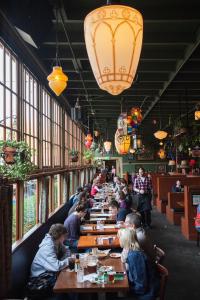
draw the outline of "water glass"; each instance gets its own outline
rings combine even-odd
[[[80,283],[84,282],[84,270],[81,268],[80,267],[77,271],[77,282]]]

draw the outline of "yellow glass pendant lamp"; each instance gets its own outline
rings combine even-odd
[[[66,87],[67,85],[68,77],[63,73],[62,68],[63,67],[58,66],[54,66],[52,72],[47,78],[49,82],[49,86],[54,93],[58,96],[61,94]]]
[[[108,5],[96,9],[87,15],[84,22],[84,31],[86,47],[89,59],[94,75],[99,86],[102,89],[113,95],[118,95],[130,87],[134,79],[136,73],[141,51],[143,35],[143,18],[139,11],[131,7],[120,5]]]

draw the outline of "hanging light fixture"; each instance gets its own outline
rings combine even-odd
[[[165,131],[161,130],[162,126],[161,121],[161,106],[159,106],[159,111],[160,125],[160,129],[154,133],[155,138],[159,139],[160,140],[161,140],[167,137],[168,133]]]
[[[111,149],[112,143],[110,141],[106,140],[104,143],[104,147],[106,152],[109,153]]]
[[[196,106],[195,113],[194,112],[195,119],[196,121],[200,120],[200,104],[199,102]]]
[[[106,123],[106,141],[104,143],[104,148],[107,153],[109,153],[111,149],[112,143],[109,141],[108,136],[108,131],[109,121],[107,118]]]
[[[155,132],[154,135],[157,139],[161,140],[165,138],[166,138],[168,133],[164,131],[160,130],[159,130]]]
[[[56,51],[55,66],[53,66],[53,70],[51,74],[47,77],[47,79],[49,82],[49,86],[54,93],[58,96],[63,92],[67,85],[68,77],[63,73],[62,68],[60,65],[60,62],[58,56],[58,43],[57,34],[58,24],[57,7],[56,9]]]
[[[132,136],[133,142],[133,149],[142,149],[143,145],[142,146],[142,141],[141,136],[135,134]]]
[[[118,153],[124,155],[128,153],[129,152],[130,144],[130,135],[122,135],[124,136],[120,135],[120,133],[118,129],[117,130],[115,134],[115,146]]]
[[[158,153],[159,158],[161,159],[165,159],[166,158],[166,154],[164,149],[161,148]]]
[[[131,7],[120,5],[111,5],[111,0],[107,0],[107,6],[103,6],[94,10],[87,15],[84,21],[84,31],[86,47],[89,59],[94,75],[99,86],[102,89],[113,95],[118,95],[130,87],[134,79],[136,72],[140,56],[143,36],[143,18],[139,11]]]

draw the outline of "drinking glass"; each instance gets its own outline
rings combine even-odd
[[[109,283],[114,283],[115,281],[115,277],[114,279],[115,272],[111,271],[109,272],[108,273],[108,279]]]
[[[84,270],[81,268],[79,268],[77,272],[77,282],[80,283],[84,282]]]

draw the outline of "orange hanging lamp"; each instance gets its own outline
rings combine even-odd
[[[60,65],[60,62],[58,56],[58,44],[57,33],[58,23],[57,8],[56,11],[56,51],[55,66],[53,66],[53,70],[51,74],[49,75],[48,75],[47,79],[49,82],[49,86],[54,93],[58,96],[64,91],[67,86],[68,77],[63,73],[62,68]]]

